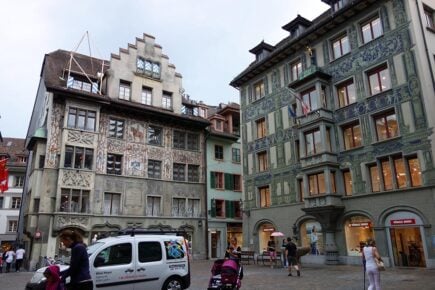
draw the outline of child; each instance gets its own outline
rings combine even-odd
[[[62,283],[61,282],[60,274],[60,270],[58,266],[56,265],[49,265],[43,273],[47,280],[46,286],[45,290],[63,290],[64,288]]]

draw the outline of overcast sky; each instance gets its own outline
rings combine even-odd
[[[143,33],[152,34],[178,72],[182,74],[184,90],[195,100],[201,100],[211,105],[233,101],[239,103],[238,91],[229,86],[229,82],[255,59],[248,51],[263,40],[268,43],[274,45],[289,34],[280,28],[295,18],[298,14],[310,20],[314,19],[329,7],[320,0],[115,0],[107,1],[85,0],[66,1],[62,0],[13,0],[2,3],[0,14],[0,131],[4,137],[25,138],[36,94],[44,54],[60,49],[72,50],[77,46],[85,32],[89,33],[93,56],[110,60],[110,53],[118,53],[119,48],[127,48],[128,43],[135,43],[135,37],[142,37]],[[89,54],[88,43],[84,41],[79,52]]]

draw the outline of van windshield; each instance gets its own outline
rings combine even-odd
[[[96,242],[92,244],[87,247],[87,251],[89,256],[91,255],[103,245],[105,243],[100,242]]]

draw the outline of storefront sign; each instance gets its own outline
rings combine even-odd
[[[371,223],[369,222],[361,222],[359,223],[350,223],[349,226],[352,227],[370,227]]]
[[[266,232],[273,232],[276,230],[273,228],[264,228],[263,231]]]
[[[414,218],[411,218],[407,219],[400,219],[390,220],[390,224],[393,226],[402,225],[412,225],[416,224],[416,220]]]

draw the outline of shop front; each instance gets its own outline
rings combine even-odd
[[[344,229],[345,233],[347,256],[361,256],[362,249],[366,243],[370,239],[374,239],[373,225],[372,221],[368,218],[364,216],[357,215],[349,218],[345,221]]]
[[[324,237],[322,232],[322,228],[320,223],[314,220],[308,220],[301,224],[300,229],[300,233],[301,243],[302,247],[310,247],[310,253],[313,255],[325,255],[324,246]]]
[[[426,248],[423,237],[424,237],[423,224],[422,219],[417,215],[411,212],[403,211],[396,212],[388,216],[385,222],[385,225],[389,232],[389,243],[394,265],[404,267],[426,267]]]

